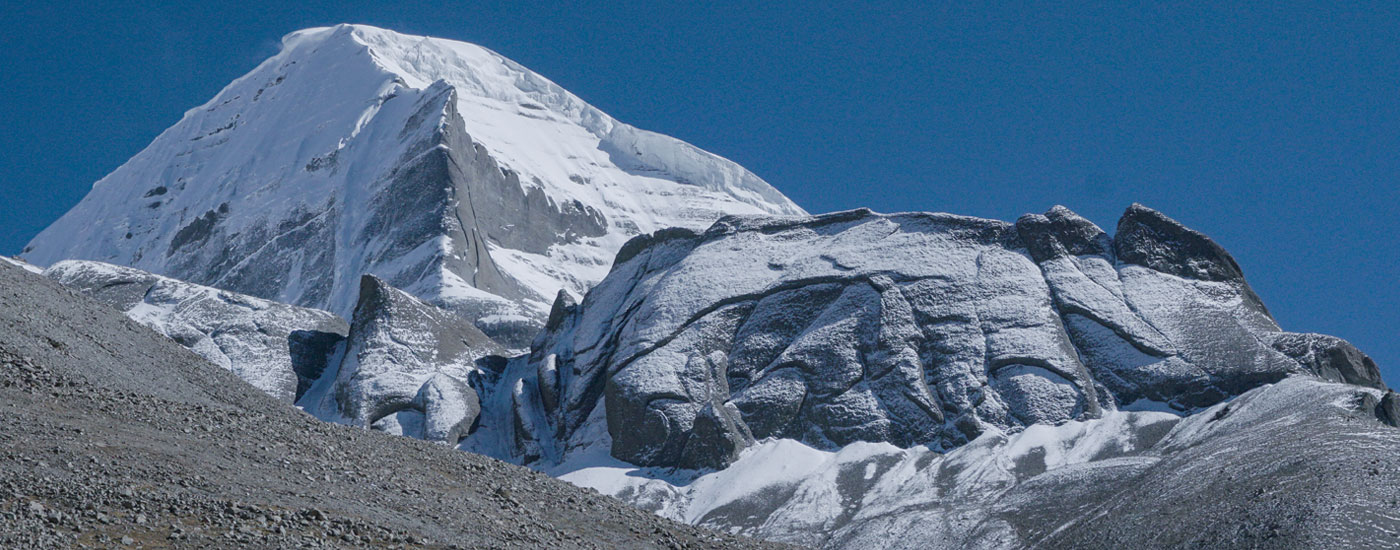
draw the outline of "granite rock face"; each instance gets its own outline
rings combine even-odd
[[[1373,360],[1347,341],[1333,336],[1318,334],[1278,333],[1270,343],[1274,348],[1307,366],[1310,371],[1327,380],[1375,388],[1384,389],[1378,367]]]
[[[703,233],[677,229],[639,238],[623,247],[611,273],[575,307],[560,299],[528,356],[512,361],[505,378],[513,382],[514,440],[516,456],[559,458],[606,426],[612,457],[647,467],[724,468],[757,439],[792,439],[817,448],[836,449],[861,441],[952,450],[988,432],[1015,433],[1031,425],[1088,420],[1112,410],[1146,407],[1190,412],[1302,372],[1375,388],[1384,387],[1371,360],[1338,338],[1283,333],[1245,281],[1235,261],[1211,240],[1150,209],[1135,204],[1124,214],[1114,237],[1062,207],[1012,223],[940,214],[881,215],[861,210],[797,219],[725,217]]]
[[[369,274],[361,280],[360,297],[341,358],[334,372],[327,373],[320,392],[312,391],[300,404],[318,417],[394,433],[453,444],[466,435],[480,412],[479,397],[468,381],[477,370],[476,360],[503,352],[501,347],[467,321],[425,303]]]
[[[291,306],[159,276],[135,269],[90,261],[64,261],[50,267],[42,273],[49,278],[118,309],[134,320],[176,341],[281,401],[290,403],[298,399],[325,370],[348,330],[345,321],[328,312]]]

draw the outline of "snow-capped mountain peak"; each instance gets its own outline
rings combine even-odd
[[[675,139],[620,123],[551,81],[486,48],[465,42],[409,35],[365,25],[344,25],[295,32],[284,38],[284,44],[350,42],[363,46],[377,65],[402,79],[409,88],[426,88],[439,79],[458,91],[458,107],[470,130],[491,135],[484,143],[506,168],[539,172],[540,184],[570,182],[576,168],[566,161],[574,152],[566,149],[574,140],[539,141],[539,135],[522,126],[519,117],[554,124],[567,124],[582,128],[599,140],[597,147],[583,152],[582,159],[602,151],[616,167],[723,193],[769,214],[802,214],[801,209],[761,179],[732,162]]]
[[[631,237],[672,226],[703,228],[724,214],[803,214],[802,210],[761,179],[732,162],[681,141],[620,123],[552,82],[487,49],[467,43],[402,34],[361,24],[294,31],[283,39],[282,50],[157,137],[150,146],[97,183],[80,204],[33,240],[22,255],[40,266],[75,257],[128,265],[189,281],[345,315],[354,307],[360,275],[374,274],[420,298],[475,318],[484,331],[518,346],[530,336],[560,288],[579,295],[605,275],[617,250]]]

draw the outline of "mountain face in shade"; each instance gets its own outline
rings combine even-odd
[[[341,26],[298,31],[283,38],[283,50],[231,84],[204,105],[191,110],[134,158],[95,184],[87,198],[29,243],[22,257],[41,266],[67,259],[87,259],[134,267],[194,283],[349,316],[356,304],[360,275],[373,274],[419,298],[469,318],[490,335],[512,347],[525,347],[560,288],[579,295],[604,276],[617,249],[631,237],[673,226],[703,228],[724,214],[803,214],[801,209],[760,179],[736,164],[680,141],[622,124],[546,79],[489,50],[461,42],[400,34],[367,26]]]

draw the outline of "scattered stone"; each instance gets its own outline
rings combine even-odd
[[[689,534],[691,529],[607,498],[580,509],[544,505],[585,491],[511,465],[436,444],[323,423],[270,397],[221,368],[105,306],[43,278],[0,263],[0,401],[0,548],[130,547],[148,544],[145,533],[175,547],[392,548],[411,534],[419,540],[451,540],[460,547],[493,547],[523,532],[526,540],[546,540],[553,528],[585,534],[582,538],[550,548],[613,548],[632,526],[663,527],[696,548],[761,548],[773,545],[715,533]],[[503,487],[520,506],[503,507],[494,488]],[[197,423],[208,424],[212,431],[179,429]]]

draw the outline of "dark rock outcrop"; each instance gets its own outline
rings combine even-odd
[[[614,457],[636,464],[690,468],[723,468],[756,439],[791,438],[821,448],[838,448],[862,440],[953,449],[991,430],[1012,434],[1030,425],[1089,419],[1142,401],[1188,413],[1294,374],[1310,373],[1328,379],[1383,388],[1373,362],[1340,339],[1282,332],[1249,286],[1235,261],[1212,240],[1150,209],[1135,204],[1126,211],[1114,237],[1061,206],[1011,223],[939,214],[882,215],[863,210],[799,219],[724,218],[702,234],[681,230],[635,239],[622,248],[610,275],[576,307],[558,299],[545,329],[515,373],[515,435],[518,457],[567,452],[601,403]]]
[[[480,412],[479,396],[469,385],[479,359],[502,352],[501,347],[467,321],[414,298],[372,275],[361,278],[360,298],[340,362],[323,395],[314,395],[301,405],[324,419],[346,419],[350,424],[454,444],[466,434]]]
[[[1016,228],[1032,258],[1038,262],[1044,262],[1058,257],[1090,255],[1112,257],[1114,242],[1110,236],[1097,226],[1062,206],[1057,205],[1043,215],[1035,214],[1027,214],[1016,221]]]
[[[1393,427],[1400,427],[1400,395],[1393,391],[1388,390],[1375,406],[1375,415],[1384,423]]]
[[[1307,367],[1309,371],[1327,380],[1381,389],[1386,388],[1377,366],[1373,360],[1350,343],[1337,337],[1318,334],[1280,333],[1275,336],[1271,343],[1273,347]]]
[[[1234,259],[1221,247],[1203,234],[1190,229],[1160,213],[1139,204],[1132,204],[1120,220],[1113,239],[1114,249],[1118,259],[1124,263],[1135,264],[1180,277],[1211,281],[1243,281],[1243,273]]]

